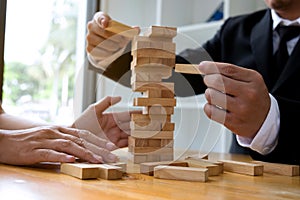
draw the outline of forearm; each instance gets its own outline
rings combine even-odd
[[[1,115],[0,113],[0,129],[11,130],[15,130],[31,128],[39,126],[41,126],[50,125],[48,124],[43,122],[39,122],[31,120],[26,119],[21,117],[11,115],[6,113],[2,113]]]

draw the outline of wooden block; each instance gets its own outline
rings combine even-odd
[[[139,34],[139,30],[131,27],[119,22],[114,20],[110,20],[109,23],[108,27],[105,30],[115,34],[119,34],[125,37],[132,39]]]
[[[165,152],[161,152],[157,151],[159,152],[140,153],[135,153],[129,152],[129,159],[133,162],[137,164],[137,163],[139,164],[145,162],[152,162],[169,161],[174,161],[174,151]]]
[[[138,57],[140,58],[134,57],[131,63],[131,68],[142,66],[162,66],[174,68],[175,66],[175,59],[171,58],[162,58],[144,57]]]
[[[123,174],[123,168],[118,166],[116,166],[105,164],[98,164],[99,174],[99,178],[105,179],[108,180],[112,180],[121,179]]]
[[[162,82],[162,81],[164,78],[162,74],[160,73],[149,73],[141,72],[137,72],[134,70],[132,70],[131,83],[131,85],[136,82]]]
[[[142,92],[144,98],[162,98],[162,90],[158,89],[150,89],[152,90],[148,90],[144,92]]]
[[[140,173],[145,174],[153,177],[154,167],[161,165],[172,166],[177,166],[188,167],[188,163],[183,161],[161,161],[159,162],[145,162],[140,164]]]
[[[176,99],[172,98],[134,98],[134,106],[147,106],[145,107],[154,106],[158,106],[156,105],[165,106],[176,106]]]
[[[136,153],[153,153],[160,154],[158,153],[167,154],[173,154],[173,148],[171,147],[140,147],[128,146],[128,151],[135,154]]]
[[[168,66],[174,68],[175,66],[175,64],[176,60],[172,58],[160,58],[150,57],[150,63],[160,64],[166,66]]]
[[[190,159],[195,160],[202,159],[200,160],[206,159],[207,161],[208,157],[208,154],[204,153],[196,153],[198,154],[190,155],[185,157],[185,160],[189,160]]]
[[[208,179],[208,170],[204,168],[183,167],[175,166],[165,166],[161,165],[163,166],[158,166],[154,167],[154,176],[155,178],[166,179],[174,180],[193,181],[206,182]]]
[[[160,142],[160,147],[172,147],[173,149],[174,145],[174,140],[172,139],[161,139]]]
[[[172,74],[172,67],[166,66],[167,65],[158,64],[154,64],[136,65],[132,60],[131,65],[132,74],[138,74],[143,73],[148,75],[149,77],[149,81],[156,81],[151,79],[154,78],[150,76],[153,75],[158,74],[160,79],[165,79],[169,78]]]
[[[211,163],[207,162],[207,160],[186,160],[186,162],[188,162],[189,167],[197,167],[204,168],[208,169],[208,176],[216,176],[220,174],[220,170],[221,171],[219,166]]]
[[[209,164],[217,165],[219,168],[219,174],[223,173],[224,171],[224,163],[219,161],[216,161],[208,160],[208,154],[194,154],[196,155],[191,155],[186,157],[185,160],[193,160],[198,161],[205,162]]]
[[[161,130],[164,131],[174,131],[175,129],[175,123],[171,123],[167,122],[163,124],[162,123],[162,127]]]
[[[171,120],[171,116],[169,115],[160,114],[162,115],[145,114],[134,113],[132,114],[131,115],[131,120],[135,122],[143,122],[150,123],[152,121],[158,121],[162,123],[163,124],[167,122],[170,122]]]
[[[159,121],[142,122],[138,122],[130,121],[130,129],[132,130],[149,131],[155,131],[157,132],[162,130],[162,123]]]
[[[162,90],[161,93],[161,98],[174,98],[175,97],[174,92],[175,91],[167,90]]]
[[[132,42],[132,49],[130,50],[135,51],[141,49],[152,49],[163,50],[168,52],[175,53],[176,49],[176,44],[172,42],[154,41],[146,37],[143,37],[148,39],[146,40],[141,38],[144,36],[142,36],[134,37],[134,38]]]
[[[147,162],[147,158],[148,158],[147,154],[141,155],[137,155],[130,152],[129,152],[128,156],[128,160],[129,160],[134,163],[137,164],[145,162]]]
[[[130,136],[128,138],[128,146],[139,147],[159,147],[160,149],[161,145],[161,139],[151,139],[137,138]]]
[[[161,131],[174,131],[175,129],[175,125],[176,124],[167,122],[163,123],[159,121],[143,122],[137,122],[131,121],[130,124],[130,129],[136,131],[136,130],[143,131],[153,131],[157,133]]]
[[[176,64],[175,67],[175,72],[181,73],[196,74],[203,74],[199,69],[197,64]]]
[[[133,91],[142,92],[152,90],[150,91],[162,90],[166,90],[170,91],[174,93],[174,83],[168,82],[134,82],[132,85],[132,89]]]
[[[173,91],[167,90],[158,90],[160,89],[156,90],[154,89],[152,90],[148,90],[144,92],[142,92],[144,98],[174,98],[175,96]]]
[[[177,34],[177,28],[175,27],[159,26],[151,26],[146,32],[145,30],[144,36],[146,36],[151,38],[155,37],[162,38],[174,38]]]
[[[274,174],[286,176],[299,176],[299,165],[293,165],[277,163],[273,163],[260,161],[252,161],[252,163],[259,164],[263,165],[264,169],[263,169],[265,173],[269,173]]]
[[[82,179],[95,179],[99,177],[99,167],[96,165],[89,164],[85,163],[62,163],[60,168],[60,172],[77,178]]]
[[[151,48],[146,48],[144,49],[137,49],[133,51],[131,51],[131,54],[132,56],[137,58],[142,57],[161,58],[174,59],[175,59],[176,55],[175,52],[171,52],[163,50]]]
[[[170,107],[156,106],[150,106],[148,107],[144,107],[143,110],[143,114],[151,114],[155,115],[155,114],[159,115],[161,114],[166,115],[164,114],[169,115],[175,114],[174,113],[174,107]]]
[[[220,160],[224,165],[224,171],[248,175],[257,176],[263,175],[263,166],[262,164],[258,164],[246,162],[237,161],[229,160]]]
[[[160,157],[160,161],[173,161],[174,159],[174,154],[161,154]]]
[[[116,162],[114,163],[106,163],[109,165],[120,167],[122,172],[125,173],[127,172],[127,164],[124,162]]]
[[[131,130],[131,136],[136,138],[153,139],[173,139],[174,135],[174,132],[172,131],[145,131],[135,130]]]

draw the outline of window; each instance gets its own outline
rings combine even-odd
[[[3,93],[3,107],[8,113],[32,119],[52,122],[62,124],[70,124],[74,118],[73,106],[74,96],[74,88],[78,70],[83,66],[84,54],[85,50],[84,43],[84,36],[86,25],[86,9],[87,1],[77,0],[29,0],[25,1],[21,0],[7,0],[6,26],[4,56],[5,63]]]

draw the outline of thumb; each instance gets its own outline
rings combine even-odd
[[[121,101],[121,97],[120,96],[114,97],[108,96],[106,97],[98,102],[98,103],[95,104],[95,108],[98,114],[99,112],[101,113],[103,112],[111,106],[115,105],[116,104]]]

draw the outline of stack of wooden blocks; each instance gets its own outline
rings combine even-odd
[[[175,66],[175,53],[176,45],[172,41],[177,33],[177,29],[173,27],[152,26],[145,32],[143,36],[134,36],[132,43],[132,51],[133,60],[131,64],[132,75],[131,80],[132,90],[136,92],[142,92],[144,97],[134,99],[134,106],[143,106],[143,113],[139,114],[132,114],[131,121],[131,136],[129,137],[128,148],[133,162],[136,163],[162,161],[170,161],[174,159],[174,153],[173,149],[174,139],[174,132],[175,124],[171,122],[171,116],[174,112],[174,108],[176,105],[176,100],[174,97],[174,83],[170,82],[163,82],[163,79],[169,78],[172,74],[172,71]]]

